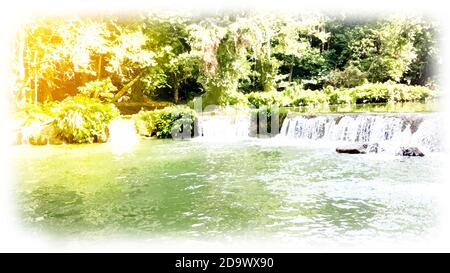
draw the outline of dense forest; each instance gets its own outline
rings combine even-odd
[[[94,109],[112,107],[110,118],[117,116],[116,107],[135,105],[148,108],[160,108],[174,104],[192,105],[193,97],[202,96],[204,104],[229,105],[261,105],[300,106],[322,104],[417,101],[435,96],[437,80],[433,69],[438,62],[437,27],[425,18],[389,16],[381,18],[361,18],[315,14],[256,14],[249,12],[231,12],[198,16],[170,13],[136,14],[132,16],[49,17],[35,18],[23,27],[17,36],[17,85],[13,93],[15,104],[27,124],[34,120],[47,120],[42,115],[63,120],[67,109],[79,104],[87,104]]]
[[[152,14],[147,16],[83,18],[39,18],[26,25],[18,36],[17,56],[19,81],[16,92],[17,98],[28,102],[58,100],[80,93],[108,101],[132,100],[137,101],[149,99],[177,102],[189,100],[202,92],[226,105],[236,92],[243,93],[262,91],[282,90],[291,85],[299,85],[306,89],[319,90],[328,85],[335,87],[353,87],[366,82],[384,82],[389,81],[418,85],[432,85],[435,81],[431,70],[436,61],[436,30],[432,23],[416,18],[387,18],[358,20],[344,17],[328,17],[320,15],[301,15],[295,16],[234,14],[210,16],[200,18],[177,15],[158,15]]]

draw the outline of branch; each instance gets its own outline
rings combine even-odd
[[[141,72],[132,80],[128,83],[117,93],[115,95],[113,98],[113,101],[116,101],[126,93],[140,78],[142,76],[143,72]]]

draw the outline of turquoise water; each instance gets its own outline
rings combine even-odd
[[[417,236],[427,233],[436,223],[436,205],[430,190],[439,184],[440,157],[431,155],[420,158],[410,158],[382,155],[348,155],[335,153],[334,147],[283,143],[277,139],[242,140],[228,143],[208,142],[196,139],[185,141],[161,140],[140,140],[132,146],[117,147],[110,143],[97,145],[15,146],[13,160],[16,165],[19,211],[25,225],[32,229],[53,234],[85,236],[94,235],[129,234],[147,236],[172,236],[212,238],[229,234],[258,234],[283,238],[336,237]]]

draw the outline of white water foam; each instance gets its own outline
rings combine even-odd
[[[441,150],[439,123],[440,115],[428,113],[421,114],[417,113],[403,113],[401,114],[327,114],[314,116],[312,115],[289,115],[284,121],[278,137],[292,140],[303,141],[309,141],[313,140],[317,141],[359,143],[378,143],[386,150],[390,151],[398,149],[401,146],[415,146],[424,151],[432,152]]]
[[[227,141],[247,139],[250,137],[250,131],[251,119],[249,115],[240,114],[238,115],[214,115],[204,114],[199,116],[197,120],[198,136],[204,139],[218,141]]]

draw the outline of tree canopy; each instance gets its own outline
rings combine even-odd
[[[315,91],[327,86],[338,87],[354,87],[368,82],[373,83],[392,81],[399,83],[421,85],[431,85],[435,83],[432,70],[437,60],[437,28],[433,23],[422,18],[394,17],[366,20],[311,14],[286,15],[279,14],[232,13],[208,15],[202,17],[163,13],[159,14],[138,14],[132,17],[109,16],[91,17],[57,17],[37,18],[26,24],[17,36],[17,88],[14,92],[17,103],[35,103],[62,99],[79,94],[109,102],[164,100],[176,103],[187,101],[202,93],[207,102],[222,105],[238,103],[243,94],[252,92],[279,91],[295,84]]]

